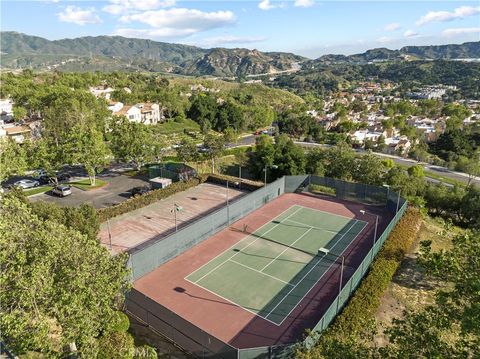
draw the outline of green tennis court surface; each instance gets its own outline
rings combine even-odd
[[[340,256],[366,225],[366,222],[300,206],[294,205],[277,217],[252,233],[248,234],[240,241],[189,275],[185,279],[277,325],[281,324],[335,262],[336,258],[329,254],[318,253],[319,248],[325,248]]]

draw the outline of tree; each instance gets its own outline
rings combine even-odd
[[[293,175],[304,174],[306,161],[304,153],[300,147],[295,145],[291,139],[285,134],[275,137],[274,152],[274,163],[277,167],[275,171],[278,176],[287,175]]]
[[[271,167],[274,163],[275,148],[273,143],[273,139],[269,136],[265,135],[262,135],[256,138],[256,144],[254,152],[252,158],[252,166],[253,172],[258,176],[256,177],[261,178],[265,167]]]
[[[10,138],[0,139],[0,182],[9,177],[13,175],[22,175],[27,168],[27,161],[26,154],[23,148],[14,140]]]
[[[177,155],[178,158],[183,162],[188,162],[196,160],[198,156],[197,148],[195,142],[192,140],[188,138],[183,138],[180,143],[178,148],[176,149]]]
[[[457,163],[457,169],[469,175],[468,185],[470,185],[472,180],[477,176],[480,176],[480,148],[475,151],[471,157],[460,156]]]
[[[124,255],[112,256],[97,241],[53,221],[41,219],[33,213],[26,203],[13,196],[8,195],[1,197],[0,208],[1,219],[0,224],[0,260],[2,264],[0,300],[2,304],[0,311],[0,324],[2,328],[2,337],[13,351],[20,354],[30,351],[40,352],[47,357],[65,357],[64,348],[71,343],[75,344],[84,357],[96,357],[99,345],[97,338],[101,335],[107,335],[109,324],[115,318],[115,314],[122,304],[124,291],[128,288],[128,272],[125,265],[127,259]]]
[[[239,168],[239,178],[242,178],[242,167],[243,167],[247,166],[249,161],[249,157],[246,151],[241,148],[240,147],[239,151],[235,152],[234,158],[235,156],[235,162],[238,164]]]
[[[425,176],[424,169],[422,166],[418,165],[414,165],[414,166],[409,167],[407,171],[410,176],[413,177],[420,178],[424,178]]]
[[[79,163],[83,164],[88,174],[91,186],[94,186],[96,182],[96,176],[97,170],[108,164],[109,160],[110,152],[107,145],[104,141],[102,133],[98,131],[95,127],[85,127],[80,125],[73,127],[68,137],[65,147],[66,156],[70,164],[75,164]]]
[[[454,238],[452,249],[433,252],[430,241],[422,242],[420,262],[426,269],[429,275],[450,284],[447,289],[439,290],[435,297],[435,303],[422,310],[407,314],[405,318],[394,320],[393,326],[387,331],[391,344],[389,349],[392,357],[474,357],[478,351],[480,343],[480,292],[478,288],[480,269],[480,232],[473,232],[460,235]]]
[[[157,151],[156,150],[154,145],[155,141],[152,133],[147,125],[139,123],[131,122],[125,118],[115,118],[112,128],[110,147],[115,158],[124,161],[133,163],[136,169],[139,170],[147,163],[153,160]]]
[[[384,168],[382,161],[376,156],[372,152],[368,152],[368,153],[359,157],[355,159],[355,165],[352,172],[352,176],[355,181],[362,183],[374,185],[381,185],[383,180]]]
[[[325,176],[329,177],[336,178],[344,180],[349,180],[352,176],[352,171],[354,167],[354,163],[355,153],[351,147],[347,144],[341,141],[337,146],[330,148],[327,152],[327,163]]]
[[[14,106],[13,111],[13,117],[17,120],[23,120],[26,116],[27,118],[27,110],[22,106]]]
[[[225,145],[225,140],[223,136],[218,136],[210,134],[206,136],[205,135],[204,144],[204,145],[207,151],[206,153],[208,158],[211,160],[212,166],[212,173],[215,173],[215,159],[216,159],[220,156],[224,149]]]

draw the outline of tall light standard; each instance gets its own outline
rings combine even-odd
[[[339,309],[340,296],[342,288],[343,277],[344,267],[345,257],[342,255],[337,255],[333,253],[331,253],[329,249],[321,247],[318,251],[318,252],[327,255],[329,254],[334,256],[337,258],[341,258],[341,271],[340,275],[339,292],[337,302],[337,314]]]
[[[383,184],[383,187],[387,188],[386,200],[386,204],[388,207],[388,202],[390,189],[390,185],[386,184]]]
[[[183,208],[175,203],[174,202],[174,206],[172,210],[171,209],[171,213],[174,213],[175,229],[176,233],[178,231],[177,218],[177,212],[180,212]]]
[[[228,226],[230,223],[229,206],[229,180],[227,180],[226,183],[226,193],[227,211],[227,218]],[[239,184],[238,180],[237,182],[234,182],[235,187],[236,186],[240,185]]]
[[[373,249],[376,243],[377,238],[377,234],[379,215],[377,214],[369,213],[363,210],[360,210],[360,213],[363,215],[367,214],[376,216],[375,217],[375,225],[373,241],[372,252],[372,261],[373,259]]]
[[[276,165],[267,165],[266,163],[264,170],[264,185],[266,188],[267,180],[267,169],[269,168],[276,169],[279,167]]]

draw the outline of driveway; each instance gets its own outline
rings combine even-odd
[[[109,207],[124,201],[129,198],[130,194],[129,192],[133,187],[144,186],[148,185],[148,179],[145,177],[132,177],[124,175],[120,173],[108,172],[97,177],[109,183],[105,186],[100,188],[87,191],[81,190],[75,187],[72,187],[72,195],[62,198],[55,196],[49,192],[28,197],[32,201],[40,201],[53,202],[63,206],[78,206],[84,203],[88,203],[97,208]]]

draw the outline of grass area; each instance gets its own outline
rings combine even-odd
[[[148,175],[148,169],[144,168],[140,170],[134,170],[136,169],[129,170],[122,172],[122,176],[123,175],[130,177],[140,176],[144,176]]]
[[[457,185],[461,187],[466,187],[466,184],[462,182],[449,178],[443,176],[431,171],[427,169],[424,169],[425,175],[427,177],[429,177],[443,182],[449,184],[453,185]],[[399,164],[395,164],[398,166],[402,168],[406,171],[407,171],[410,166]]]
[[[49,191],[54,187],[50,186],[41,186],[26,190],[24,192],[26,196],[31,196],[37,194],[44,193]]]
[[[90,180],[86,179],[69,183],[70,185],[85,191],[100,188],[108,184],[108,182],[102,180],[97,178],[94,186],[90,185]]]
[[[172,120],[156,125],[159,133],[165,134],[180,133],[184,133],[184,130],[198,132],[200,131],[200,126],[194,121],[190,119],[186,119],[181,122],[177,122]]]
[[[453,185],[457,185],[461,187],[466,187],[466,184],[462,182],[449,178],[444,177],[433,172],[429,170],[425,170],[425,175],[428,177],[436,179],[445,183],[447,183]]]
[[[402,262],[387,290],[382,299],[376,315],[377,327],[380,333],[376,336],[375,341],[377,345],[381,345],[385,344],[386,338],[382,331],[391,324],[394,318],[399,318],[403,317],[405,311],[409,311],[418,310],[433,302],[436,291],[444,287],[445,283],[432,279],[425,275],[424,270],[419,264],[417,260],[420,247],[420,242],[428,240],[432,242],[432,251],[438,251],[451,248],[453,236],[462,232],[461,228],[450,226],[447,231],[445,223],[441,218],[434,218],[427,216],[423,221],[416,241],[411,251]]]

